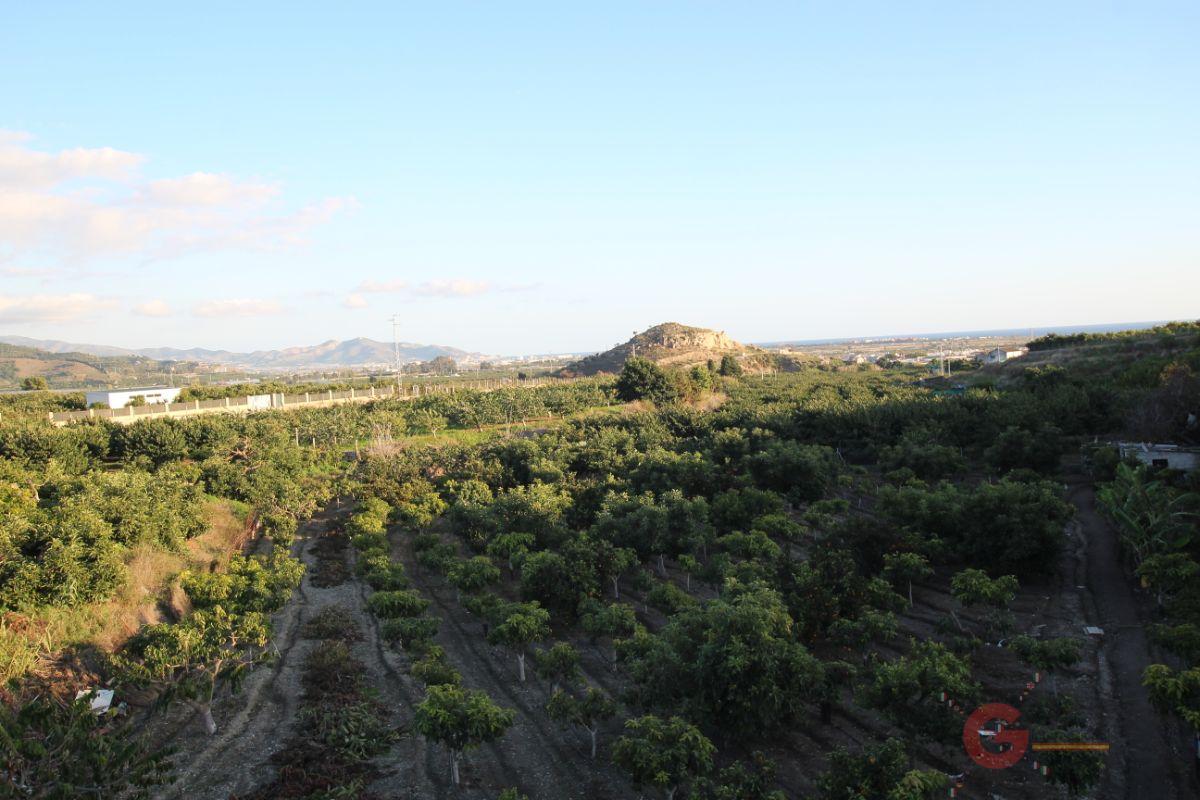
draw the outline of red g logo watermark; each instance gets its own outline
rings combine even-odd
[[[989,769],[1005,769],[1013,766],[1022,759],[1029,747],[1030,731],[1019,729],[1007,729],[1008,725],[1014,724],[1020,717],[1020,712],[1012,706],[1002,703],[988,703],[976,709],[966,720],[963,730],[963,743],[968,756],[979,765]],[[983,745],[986,739],[995,749],[988,749]],[[994,730],[990,726],[998,722],[998,728]]]
[[[1021,715],[1017,708],[1003,703],[990,703],[979,707],[966,720],[963,730],[963,743],[968,756],[979,765],[989,769],[1004,769],[1016,765],[1029,750],[1076,752],[1094,751],[1107,752],[1110,747],[1108,743],[1100,742],[1030,742],[1030,731],[1022,729],[1010,729],[1006,726],[1015,724]],[[985,748],[985,743],[990,744],[993,749]]]

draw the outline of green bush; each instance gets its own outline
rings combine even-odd
[[[371,613],[382,619],[394,619],[404,617],[415,617],[425,613],[430,603],[413,590],[401,590],[399,591],[381,591],[373,593],[368,599],[367,604]]]
[[[439,622],[436,618],[417,616],[418,617],[398,618],[385,620],[381,627],[381,635],[385,641],[398,644],[407,651],[414,652],[423,652],[431,643],[438,630]]]

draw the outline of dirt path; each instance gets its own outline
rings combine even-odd
[[[1166,724],[1150,703],[1149,696],[1141,682],[1143,669],[1155,660],[1147,640],[1143,612],[1120,559],[1116,533],[1096,509],[1093,487],[1080,475],[1069,475],[1068,499],[1076,506],[1080,528],[1086,541],[1086,588],[1083,607],[1088,623],[1105,629],[1101,650],[1102,661],[1110,675],[1113,708],[1106,715],[1106,729],[1112,732],[1109,759],[1116,762],[1107,772],[1097,796],[1109,800],[1174,800],[1200,796],[1200,789],[1189,769],[1190,757],[1182,743],[1168,737]]]
[[[268,759],[287,737],[283,734],[293,726],[300,696],[300,668],[309,643],[299,639],[300,628],[315,608],[339,602],[349,585],[320,589],[310,584],[315,559],[309,545],[336,517],[336,512],[322,511],[300,529],[293,552],[305,562],[309,571],[287,605],[273,617],[273,643],[280,655],[269,664],[248,675],[239,694],[220,693],[212,709],[220,729],[212,738],[204,735],[198,716],[186,706],[177,706],[164,718],[150,722],[150,736],[176,749],[177,781],[156,796],[165,800],[224,800],[234,793],[243,793],[273,777],[274,769]]]

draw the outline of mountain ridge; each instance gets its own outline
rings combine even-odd
[[[361,337],[345,340],[330,339],[315,345],[246,352],[200,348],[149,347],[145,348],[127,348],[5,335],[0,337],[0,343],[33,348],[54,354],[77,353],[99,356],[143,356],[159,360],[190,361],[262,369],[286,369],[310,366],[361,366],[393,363],[395,358],[393,344]],[[444,356],[466,363],[482,361],[488,356],[444,345],[401,342],[400,347],[401,361],[425,361]]]

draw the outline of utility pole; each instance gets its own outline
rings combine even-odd
[[[394,314],[390,319],[393,329],[393,335],[394,355],[396,375],[396,395],[398,399],[401,395],[402,387],[402,365],[400,353],[399,340],[398,332],[401,319],[400,315]]]

